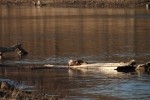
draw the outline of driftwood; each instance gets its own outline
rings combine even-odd
[[[19,56],[21,57],[27,55],[29,53],[24,49],[22,48],[22,44],[21,43],[17,43],[17,44],[10,47],[0,47],[0,59],[4,58],[3,57],[3,53],[10,52],[14,52],[17,48],[19,50],[18,53]]]

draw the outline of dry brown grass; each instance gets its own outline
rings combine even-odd
[[[41,1],[44,6],[48,6],[63,7],[145,7],[145,4],[149,2],[149,0],[41,0]],[[33,1],[37,2],[37,0],[0,0],[1,5],[2,4],[9,5],[28,5],[33,6]]]

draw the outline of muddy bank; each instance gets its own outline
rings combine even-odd
[[[149,0],[40,0],[40,5],[43,6],[61,7],[94,7],[107,8],[112,7],[116,8],[114,7],[132,8],[137,7],[135,8],[140,7],[145,7],[146,4],[150,2]],[[0,0],[0,4],[2,5],[15,6],[34,6],[36,5],[38,0]]]

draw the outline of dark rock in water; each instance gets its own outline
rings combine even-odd
[[[134,60],[130,60],[132,61],[126,62],[124,66],[120,66],[115,69],[116,70],[119,72],[134,72],[136,67],[136,61]]]
[[[135,67],[131,65],[127,66],[121,66],[116,68],[115,70],[117,70],[119,72],[127,72],[125,73],[130,72],[134,72],[136,67]]]

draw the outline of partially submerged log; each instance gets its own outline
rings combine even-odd
[[[109,69],[113,70],[117,70],[119,72],[134,72],[139,69],[139,70],[144,69],[148,72],[150,72],[150,62],[148,62],[144,64],[137,65],[135,60],[132,60],[128,62],[124,62],[112,63],[85,63],[85,61],[77,60],[69,60],[68,63],[68,65],[56,65],[46,64],[43,66],[38,66],[40,67],[36,66],[31,68],[32,69],[66,69],[81,70],[91,70],[95,69],[97,70],[101,69],[100,70],[108,68]]]
[[[68,63],[70,69],[79,69],[77,70],[86,69],[97,69],[101,68],[101,69],[105,67],[109,67],[111,70],[112,66],[115,70],[125,72],[130,72],[135,71],[136,65],[136,61],[134,60],[132,60],[128,62],[123,63],[125,62],[113,63],[95,63],[91,64],[81,60],[69,60]]]
[[[22,48],[22,44],[20,43],[18,43],[10,47],[0,47],[0,59],[3,59],[3,53],[12,52],[14,52],[17,48],[19,50],[18,55],[21,57],[27,55],[29,53],[24,49]]]
[[[122,62],[116,63],[93,63],[91,64],[85,61],[81,60],[69,60],[68,63],[70,69],[93,69],[101,67],[112,67],[123,66],[127,64]],[[133,64],[132,62],[131,64]]]
[[[10,47],[0,47],[0,52],[2,53],[9,52],[13,52],[20,46],[22,45],[19,43],[16,44]]]

